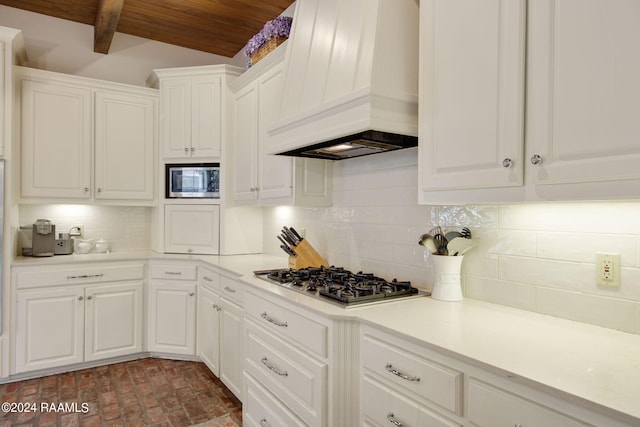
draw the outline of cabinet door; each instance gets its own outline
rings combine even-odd
[[[219,205],[165,205],[165,253],[174,253],[219,254],[219,242],[220,218]]]
[[[155,98],[112,92],[96,92],[95,155],[95,199],[146,200],[153,200],[155,131]]]
[[[450,189],[515,186],[523,185],[525,16],[525,0],[423,0],[420,5],[421,23],[421,67],[420,158],[420,185],[423,191]]]
[[[191,155],[190,146],[191,136],[191,81],[187,78],[181,79],[171,79],[161,82],[160,95],[161,101],[162,133],[161,137],[163,154],[165,158],[189,158]]]
[[[258,168],[257,154],[258,134],[258,95],[257,84],[253,83],[236,94],[234,98],[234,111],[233,126],[234,134],[233,157],[233,199],[238,201],[257,200],[258,196],[257,188],[258,184],[257,174]]]
[[[557,427],[575,427],[586,425],[551,409],[534,403],[528,400],[472,378],[469,380],[468,417],[472,425],[480,427],[509,426],[534,426]]]
[[[242,399],[242,381],[244,354],[244,345],[241,338],[243,335],[243,311],[241,307],[222,297],[221,326],[220,373],[219,377],[223,382],[238,398]]]
[[[221,305],[220,296],[216,293],[203,286],[199,286],[198,293],[198,305],[197,314],[198,318],[197,329],[197,354],[202,360],[216,376],[220,376],[219,356],[220,352],[220,321]]]
[[[23,197],[56,197],[74,199],[88,199],[91,195],[91,145],[93,140],[91,132],[91,90],[83,88],[50,82],[22,80],[22,126],[21,181]]]
[[[5,133],[5,121],[7,124],[12,101],[8,95],[4,94],[8,92],[9,87],[5,87],[5,77],[6,73],[5,66],[5,43],[0,40],[0,156],[4,157],[5,151],[5,138],[9,135]]]
[[[196,158],[205,157],[220,157],[221,152],[222,130],[222,108],[221,79],[218,75],[211,77],[199,77],[192,80],[191,130],[191,147],[192,157]]]
[[[589,182],[636,179],[640,178],[640,128],[637,121],[640,116],[640,59],[635,54],[640,33],[640,3],[632,1],[593,0],[588,2],[577,0],[543,0],[529,2],[527,93],[527,139],[530,144],[528,156],[539,155],[543,161],[533,167],[532,175],[536,184],[541,185],[569,182]],[[614,193],[616,189],[609,185],[602,197]],[[632,194],[637,197],[637,183]]]
[[[38,369],[43,369],[83,362],[84,322],[84,287],[72,287],[67,289],[60,289],[37,291],[19,291],[16,295],[17,299],[15,335],[15,373],[20,373]]]
[[[149,351],[164,352],[178,354],[195,355],[196,301],[196,283],[182,283],[178,281],[153,281],[150,285],[149,318],[148,329],[148,341]]]
[[[142,294],[143,284],[139,283],[111,284],[87,288],[85,292],[85,361],[90,361],[142,352],[143,312]]]
[[[279,111],[277,107],[279,105],[282,92],[283,70],[282,64],[271,70],[258,80],[258,148],[259,198],[263,204],[271,199],[291,198],[293,190],[293,159],[289,157],[266,154],[269,143],[269,136],[268,131],[279,118]]]

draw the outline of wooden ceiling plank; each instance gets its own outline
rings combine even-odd
[[[116,30],[124,2],[124,0],[99,0],[94,27],[94,52],[99,53],[107,54],[110,48],[113,37]]]

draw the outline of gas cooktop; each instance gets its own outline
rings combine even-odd
[[[427,294],[411,286],[410,281],[399,281],[395,279],[388,281],[369,273],[358,272],[354,273],[343,268],[331,266],[332,267],[310,267],[299,269],[279,269],[255,271],[254,274],[276,284],[308,295],[317,298],[332,302],[344,307],[348,307],[365,304],[383,302],[399,298],[421,296]]]

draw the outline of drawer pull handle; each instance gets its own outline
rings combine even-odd
[[[213,279],[207,276],[204,276],[203,279],[204,281],[213,282]]]
[[[221,312],[221,307],[219,305],[215,304],[212,305],[212,306],[215,310],[219,312],[220,310]]]
[[[273,372],[280,376],[288,376],[288,372],[287,371],[283,371],[278,368],[271,363],[270,363],[266,357],[261,358],[261,363],[262,363],[269,369]]]
[[[267,312],[263,312],[261,315],[262,318],[271,323],[277,326],[282,327],[288,327],[288,323],[286,322],[282,322],[268,315]]]
[[[267,418],[262,418],[260,421],[260,426],[263,427],[270,427],[270,425],[266,419]]]
[[[94,278],[99,278],[104,276],[103,272],[98,274],[93,274],[75,275],[71,275],[67,276],[67,280],[79,279]]]
[[[404,427],[404,424],[399,421],[399,420],[395,418],[394,414],[392,412],[387,415],[387,420],[394,425],[398,427]]]
[[[421,377],[417,376],[410,376],[404,373],[393,368],[393,367],[389,362],[385,367],[385,369],[394,375],[395,375],[405,380],[415,382],[419,382]]]
[[[165,271],[165,275],[181,275],[182,273],[183,272],[177,271]]]
[[[231,293],[235,293],[236,291],[236,290],[227,286],[225,286],[224,290]]]

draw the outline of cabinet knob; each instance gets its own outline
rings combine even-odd
[[[92,300],[92,296],[87,296],[87,300]]]
[[[191,147],[190,150],[192,153],[196,150],[195,149],[194,147]]]
[[[84,300],[84,297],[83,296],[79,296],[78,299],[80,301]]]
[[[89,188],[88,187],[84,187],[83,190],[86,194],[87,193],[89,192]]]
[[[505,158],[502,163],[503,167],[505,168],[509,168],[511,167],[513,163],[511,158]]]
[[[192,297],[194,296],[194,292],[189,292],[189,296]]]
[[[221,312],[221,308],[220,306],[216,304],[212,304],[212,306],[215,310],[219,312],[220,310]]]
[[[538,165],[542,163],[542,158],[540,155],[536,154],[534,154],[530,159],[531,164],[536,165]]]
[[[186,251],[189,253],[193,253],[193,249],[190,248]]]
[[[391,411],[387,416],[387,420],[391,423],[397,427],[404,427],[404,424],[399,421],[394,415]]]
[[[98,188],[97,191],[99,193],[103,192],[102,191],[102,188]]]
[[[184,148],[185,153],[188,153],[189,152],[189,148],[187,147]]]
[[[267,420],[266,418],[262,418],[260,421],[260,426],[263,427],[270,427],[270,425]]]

